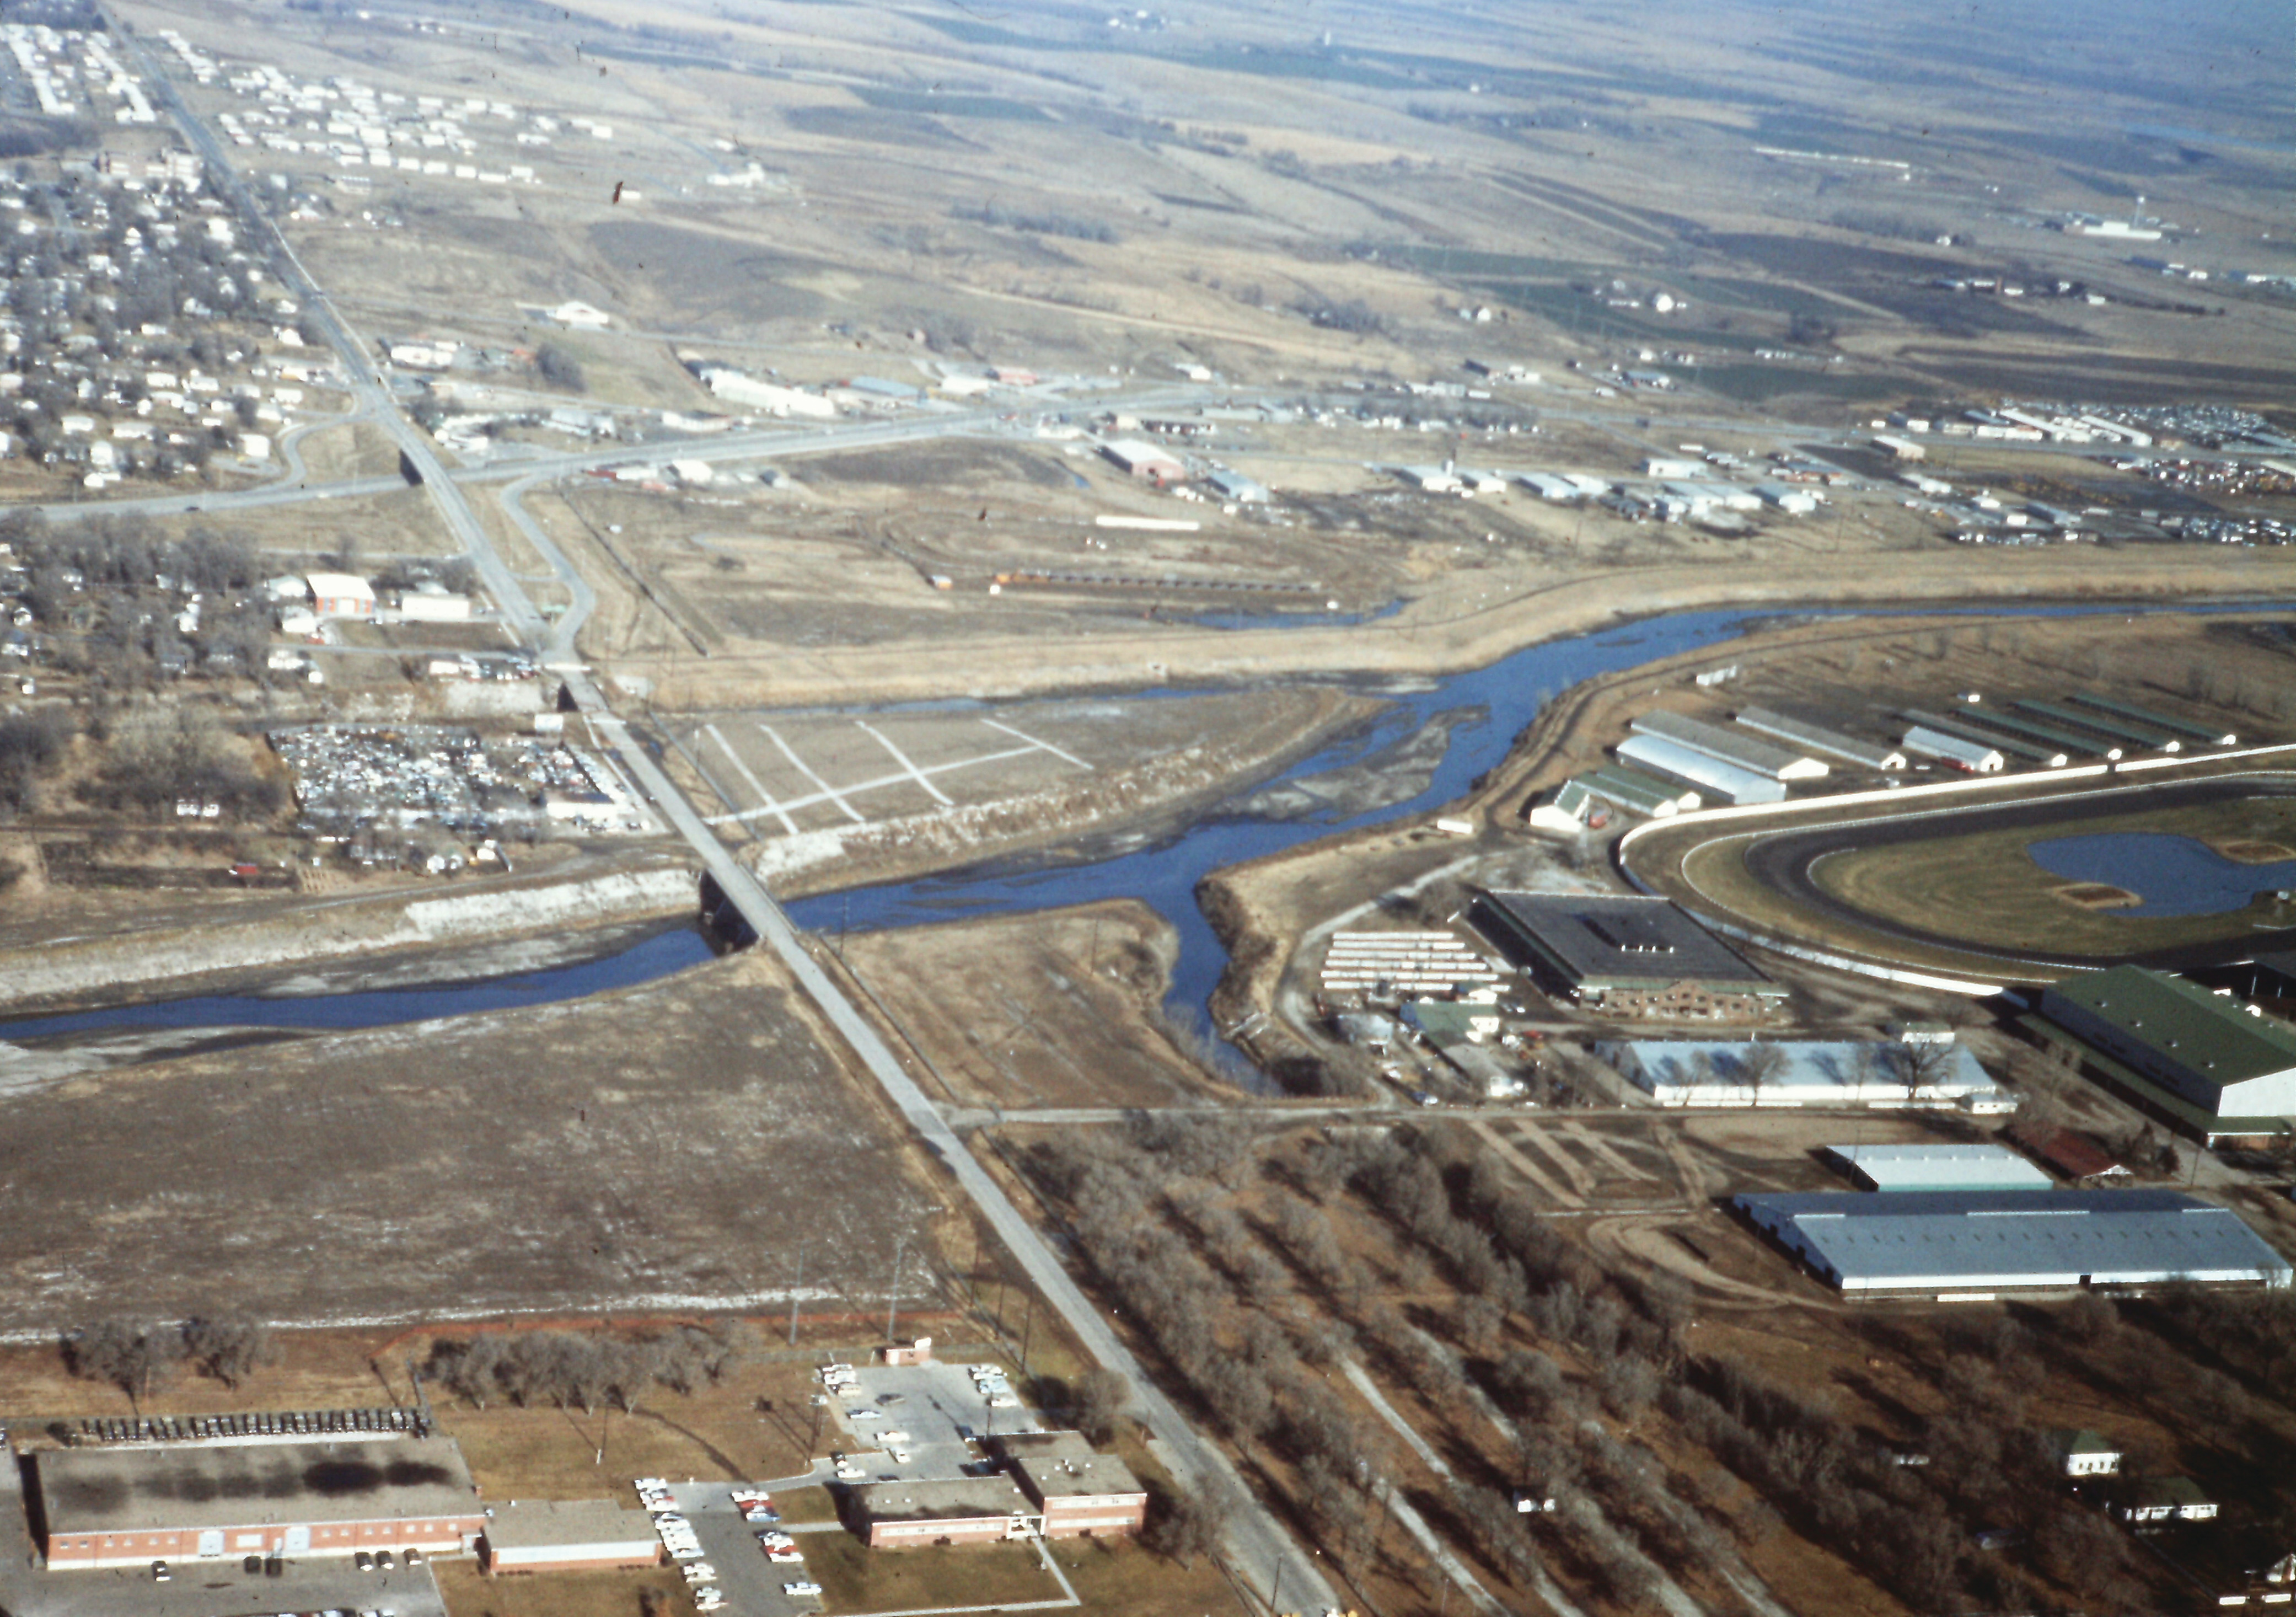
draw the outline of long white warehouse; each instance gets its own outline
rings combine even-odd
[[[1958,763],[1976,773],[2000,772],[2006,763],[1999,751],[1917,725],[1908,730],[1903,739],[1904,750],[1909,753]]]
[[[1820,1280],[1849,1296],[1930,1294],[1969,1297],[2004,1293],[2152,1285],[2171,1281],[2286,1288],[2292,1267],[2231,1211],[2177,1192],[2152,1188],[2102,1191],[1898,1192],[1878,1195],[1852,1192],[1740,1195],[1733,1203],[1751,1222],[1809,1268]]]
[[[1696,788],[1703,797],[1730,805],[1780,802],[1787,795],[1784,784],[1775,778],[1729,764],[1712,755],[1653,735],[1630,735],[1615,751],[1620,759],[1660,776]]]
[[[1821,779],[1829,774],[1828,765],[1781,746],[1674,712],[1656,710],[1639,715],[1629,726],[1637,733],[1660,737],[1710,755],[1733,766],[1782,781]]]
[[[1759,708],[1747,708],[1735,714],[1735,722],[1743,727],[1878,771],[1899,771],[1908,767],[1904,752],[1871,743],[1841,733]]]

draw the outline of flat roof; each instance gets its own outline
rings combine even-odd
[[[1909,1192],[1882,1195],[1849,1192],[1740,1195],[1734,1202],[1759,1226],[1809,1259],[1844,1291],[1965,1287],[1980,1289],[2147,1283],[2178,1277],[2216,1282],[2258,1281],[2282,1287],[2289,1284],[2292,1267],[2231,1211],[2172,1190],[2119,1189],[1986,1192]]]
[[[45,1519],[51,1534],[453,1517],[477,1514],[481,1507],[469,1471],[453,1439],[430,1437],[261,1445],[226,1444],[147,1449],[77,1449],[39,1452],[35,1461]]]
[[[980,1518],[1035,1514],[1035,1505],[1010,1476],[996,1475],[983,1477],[868,1484],[854,1490],[865,1516],[871,1521],[888,1521]]]
[[[1069,1431],[1032,1434],[1020,1434],[1000,1441],[1003,1450],[1040,1498],[1054,1498],[1144,1493],[1143,1485],[1119,1455],[1096,1451],[1079,1433]]]
[[[1727,985],[1734,990],[1758,991],[1775,988],[1768,979],[1667,899],[1638,896],[1552,895],[1493,891],[1481,895],[1506,928],[1575,982],[1590,986],[1668,986],[1685,981]]]
[[[2048,1190],[2054,1183],[2046,1172],[2006,1147],[1991,1144],[1928,1143],[1833,1145],[1827,1152],[1873,1190],[1890,1193],[1957,1190]]]
[[[539,1549],[626,1544],[651,1549],[659,1542],[652,1520],[645,1513],[624,1508],[613,1500],[594,1499],[572,1501],[515,1500],[495,1506],[483,1532],[493,1549]]]

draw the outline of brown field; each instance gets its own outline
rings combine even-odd
[[[760,1235],[759,1220],[794,1198],[808,1204],[807,1285],[816,1296],[861,1285],[925,1204],[910,1148],[852,1080],[772,961],[754,953],[707,964],[639,989],[541,1008],[300,1040],[261,1055],[209,1055],[87,1075],[12,1098],[6,1161],[23,1194],[6,1327],[53,1331],[127,1305],[172,1317],[232,1309],[307,1321],[742,1307],[781,1295],[797,1279],[795,1243]]]

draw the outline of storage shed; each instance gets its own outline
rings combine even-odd
[[[2007,1148],[1993,1144],[1923,1143],[1841,1145],[1828,1146],[1826,1155],[1865,1190],[1879,1192],[2049,1190],[2054,1185],[2047,1174]]]

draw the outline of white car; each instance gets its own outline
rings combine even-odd
[[[777,1564],[800,1564],[803,1561],[802,1552],[793,1547],[768,1548],[766,1553],[769,1561]]]
[[[698,1544],[675,1546],[668,1550],[671,1559],[681,1562],[697,1560],[701,1558],[703,1552]]]
[[[785,1594],[793,1596],[818,1596],[822,1591],[818,1584],[808,1581],[786,1583],[783,1586]]]
[[[912,1453],[905,1449],[893,1449],[890,1456],[896,1464],[906,1465],[912,1462]]]
[[[902,1430],[890,1430],[879,1434],[879,1440],[882,1444],[888,1447],[906,1443],[911,1441],[910,1434]]]
[[[865,1480],[867,1473],[861,1466],[849,1465],[838,1466],[833,1474],[837,1480],[847,1482],[856,1482]]]
[[[772,1531],[758,1534],[758,1541],[769,1549],[791,1547],[794,1543],[793,1538],[786,1531]]]
[[[705,1562],[694,1562],[685,1564],[681,1570],[685,1580],[690,1584],[700,1584],[712,1581],[716,1576],[715,1569]]]
[[[856,1423],[869,1422],[879,1422],[887,1418],[882,1413],[873,1409],[863,1408],[850,1412],[849,1418]]]

